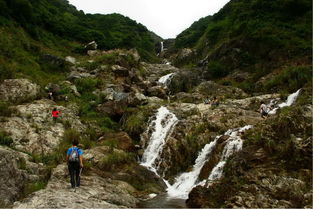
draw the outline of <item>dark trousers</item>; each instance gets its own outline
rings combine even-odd
[[[70,176],[70,180],[72,188],[79,187],[80,185],[80,166],[79,162],[69,162],[68,167],[69,172]]]

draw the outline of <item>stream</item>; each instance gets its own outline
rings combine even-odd
[[[184,199],[168,197],[168,195],[166,194],[161,194],[151,199],[140,202],[138,205],[139,208],[187,208],[186,204],[185,203],[186,200]]]

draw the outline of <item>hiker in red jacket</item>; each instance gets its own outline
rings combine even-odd
[[[59,117],[59,113],[61,112],[56,109],[58,108],[54,108],[52,112],[52,117],[54,122],[56,122],[58,117]]]

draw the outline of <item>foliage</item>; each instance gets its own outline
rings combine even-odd
[[[3,101],[3,103],[1,100],[0,105],[0,116],[9,117],[15,112],[15,109],[12,107],[10,107],[10,104],[6,102]]]
[[[32,37],[43,42],[53,41],[57,35],[70,41],[80,41],[78,42],[88,43],[94,40],[97,42],[100,49],[127,48],[137,48],[144,52],[154,56],[154,41],[151,34],[146,27],[127,17],[117,14],[102,15],[98,14],[85,14],[81,11],[77,11],[75,7],[69,4],[68,1],[62,0],[56,0],[52,1],[48,0],[0,0],[1,11],[0,14],[2,24],[8,24],[8,23],[21,25]]]
[[[114,152],[113,150],[113,153],[111,153],[104,157],[99,163],[98,167],[102,170],[104,170],[111,171],[120,166],[128,164],[135,161],[135,158],[133,154],[132,153],[118,152]]]
[[[281,73],[265,83],[265,88],[269,90],[273,89],[271,88],[276,88],[285,89],[290,92],[295,91],[302,87],[304,83],[311,83],[312,81],[312,70],[310,66],[300,66],[298,67],[289,67],[286,69]]]
[[[260,91],[271,91],[281,87],[284,80],[292,81],[289,76],[296,74],[296,80],[291,82],[291,86],[288,90],[299,88],[311,79],[307,75],[308,70],[301,67],[294,67],[300,69],[305,72],[294,72],[298,70],[287,69],[288,73],[280,72],[284,74],[275,80],[269,82],[265,88],[259,88],[254,85],[259,79],[275,70],[297,65],[310,66],[311,55],[312,35],[311,24],[312,14],[311,1],[307,0],[253,0],[249,1],[243,0],[233,0],[226,4],[218,13],[201,19],[193,24],[187,29],[177,36],[175,43],[176,50],[188,47],[193,47],[197,52],[197,58],[192,60],[179,61],[186,65],[199,63],[201,61],[204,71],[208,71],[212,68],[215,76],[206,79],[225,77],[229,73],[238,69],[252,73],[252,78],[247,81],[245,80],[238,82],[237,86],[249,92]],[[216,63],[223,64],[226,68],[220,66]]]
[[[13,145],[13,140],[9,135],[9,134],[4,131],[0,131],[0,145],[2,145],[10,147]]]
[[[101,82],[99,79],[91,78],[83,78],[75,80],[75,85],[77,86],[77,90],[81,93],[85,93],[87,92],[89,93],[95,90],[97,86],[99,86]]]
[[[30,183],[26,184],[24,187],[22,196],[26,196],[34,192],[39,190],[44,189],[47,184],[47,182],[43,181],[36,181],[38,182]]]
[[[122,121],[122,126],[125,131],[134,139],[138,139],[139,141],[140,135],[140,134],[144,132],[144,129],[148,120],[151,115],[151,109],[144,107],[140,107],[138,108],[128,108],[121,121]]]

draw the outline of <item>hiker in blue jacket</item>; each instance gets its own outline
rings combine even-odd
[[[80,185],[80,176],[81,170],[83,167],[83,161],[82,157],[83,151],[79,148],[77,147],[79,143],[78,140],[73,140],[72,144],[73,146],[67,150],[67,154],[66,159],[70,176],[71,187],[73,188],[81,186]]]

